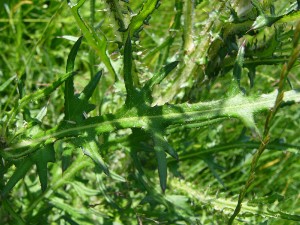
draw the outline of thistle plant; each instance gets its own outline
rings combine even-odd
[[[199,224],[219,223],[238,224],[291,224],[300,220],[298,199],[291,203],[297,196],[297,183],[290,185],[298,174],[297,158],[300,147],[297,131],[299,124],[299,105],[300,99],[298,69],[300,25],[295,22],[299,19],[299,1],[291,3],[264,1],[200,1],[178,0],[173,1],[147,0],[141,2],[112,0],[97,2],[93,0],[68,1],[48,3],[41,8],[29,2],[5,1],[0,15],[4,24],[2,38],[9,38],[8,46],[3,46],[0,90],[4,97],[1,101],[1,181],[1,205],[0,218],[4,224],[42,224],[47,223],[80,224],[136,223]],[[47,27],[40,27],[34,22],[25,22],[36,15],[46,19]],[[36,40],[28,35],[32,28],[30,24],[39,28],[41,34]],[[27,56],[21,62],[11,61],[23,55]],[[39,10],[49,11],[51,15],[40,15]],[[37,63],[38,57],[46,66],[47,70]],[[10,52],[9,48],[16,44],[20,47]],[[51,65],[57,65],[59,73],[51,69]],[[43,87],[39,87],[38,82],[49,82]]]

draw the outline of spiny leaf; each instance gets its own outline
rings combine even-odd
[[[129,34],[131,39],[132,37],[133,36],[137,36],[140,31],[142,30],[142,26],[144,25],[145,21],[147,22],[149,21],[149,17],[154,11],[154,10],[158,8],[160,4],[160,0],[145,0],[147,1],[143,4],[142,8],[137,15],[133,16],[128,27],[126,31],[125,36],[126,38]]]
[[[182,104],[150,107],[145,111],[141,112],[139,115],[134,111],[129,114],[122,114],[116,116],[106,115],[89,118],[78,124],[74,127],[62,127],[58,126],[49,131],[45,134],[34,137],[30,140],[25,140],[0,150],[0,154],[6,159],[13,158],[18,158],[28,154],[36,150],[36,146],[46,142],[49,143],[54,142],[56,138],[60,138],[82,134],[86,132],[92,132],[98,134],[115,131],[115,130],[127,128],[143,128],[149,126],[153,120],[169,125],[198,123],[202,121],[206,121],[211,119],[224,118],[246,118],[254,115],[254,113],[273,107],[276,98],[277,92],[275,91],[268,94],[264,94],[260,96],[246,96],[241,94],[231,97],[216,101],[202,102],[191,104],[186,103]],[[300,92],[296,90],[286,91],[284,95],[283,102],[292,104],[300,102]],[[215,120],[217,123],[219,120]]]
[[[24,177],[33,164],[37,164],[37,173],[38,173],[42,189],[42,191],[45,191],[47,187],[47,163],[50,162],[54,162],[55,160],[55,155],[54,151],[53,144],[48,144],[50,145],[46,145],[43,149],[40,149],[35,153],[32,156],[28,157],[18,164],[16,170],[10,179],[5,187],[2,192],[3,195],[5,195],[15,186],[18,181]]]
[[[177,153],[169,144],[163,135],[163,131],[161,130],[155,130],[155,132],[153,132],[153,134],[155,145],[158,145],[168,153],[175,159],[178,160],[178,155]]]
[[[102,70],[98,72],[97,72],[95,76],[93,76],[93,77],[86,87],[84,89],[79,96],[79,99],[87,101],[90,99],[98,84],[102,75]]]
[[[109,171],[108,168],[99,152],[100,149],[97,143],[94,139],[87,139],[83,144],[82,151],[83,149],[84,154],[88,156],[94,161],[97,166],[99,166],[106,175],[109,175]]]
[[[57,189],[71,180],[72,180],[75,175],[84,168],[93,165],[92,160],[88,157],[82,154],[83,155],[78,155],[77,157],[69,167],[64,171],[63,176],[60,175],[56,177],[55,178],[53,182],[54,183],[51,187],[52,190],[56,190]],[[49,189],[50,188],[46,189],[49,190]]]
[[[158,73],[154,74],[152,78],[147,81],[143,88],[142,92],[145,96],[146,101],[147,101],[150,103],[152,103],[152,97],[151,92],[153,88],[156,84],[158,84],[178,65],[179,61],[175,61],[171,63],[170,63],[161,69]]]
[[[111,61],[106,52],[107,42],[106,38],[103,33],[100,32],[96,33],[93,28],[89,27],[89,25],[88,24],[84,22],[79,13],[79,9],[82,7],[86,0],[79,0],[77,4],[76,5],[70,4],[69,5],[71,8],[72,15],[73,15],[76,21],[89,45],[89,46],[93,48],[100,57],[102,61],[115,80],[116,76],[116,73],[111,63]]]
[[[154,148],[156,155],[158,166],[158,170],[160,182],[160,185],[163,192],[164,193],[166,189],[167,185],[167,164],[166,155],[163,149],[159,146],[154,146]]]
[[[127,94],[125,104],[128,105],[132,104],[132,103],[135,99],[135,91],[132,74],[132,48],[130,35],[128,35],[125,45],[124,52],[124,81]]]
[[[241,45],[238,52],[235,64],[234,65],[233,71],[233,75],[237,83],[239,88],[241,88],[240,86],[240,82],[242,74],[243,65],[244,61],[245,47],[245,40]]]
[[[158,165],[158,170],[160,182],[160,185],[163,192],[164,193],[166,189],[167,185],[167,163],[166,154],[163,146],[161,143],[161,139],[154,133],[153,132],[154,150],[155,152]]]
[[[68,56],[67,60],[66,71],[67,73],[72,72],[74,71],[75,59],[77,55],[77,53],[80,47],[83,37],[82,35],[81,37],[79,37],[73,46]]]
[[[43,149],[39,149],[32,157],[33,162],[37,165],[37,172],[40,180],[42,191],[45,191],[47,187],[47,163],[50,162],[55,162],[55,155],[54,148],[52,144],[48,144],[50,145],[46,145]]]
[[[95,108],[95,105],[91,104],[90,104],[88,100],[90,99],[98,84],[102,75],[102,71],[99,71],[89,82],[79,96],[74,96],[73,101],[70,102],[70,107],[73,111],[69,112],[70,117],[70,121],[74,121],[75,123],[79,123],[85,119],[85,115],[91,111]]]
[[[236,201],[234,200],[224,198],[224,197],[206,194],[208,192],[204,190],[199,190],[199,187],[194,187],[186,181],[182,182],[176,179],[171,179],[170,181],[172,188],[180,191],[185,194],[192,199],[194,199],[202,205],[210,205],[213,209],[217,211],[221,211],[222,213],[229,214],[233,212],[235,207]],[[268,218],[277,218],[292,220],[296,221],[300,221],[300,216],[280,211],[273,211],[273,206],[265,204],[263,206],[259,204],[255,205],[249,205],[245,202],[242,207],[240,215],[241,217],[246,216],[253,215],[257,215]]]
[[[69,204],[65,203],[63,199],[56,197],[52,197],[50,200],[50,204],[52,205],[56,208],[62,210],[66,213],[70,215],[72,219],[78,222],[83,221],[88,221],[90,216],[91,211],[85,210],[85,208],[80,208],[74,207]]]
[[[72,154],[74,147],[75,146],[73,146],[68,145],[63,148],[62,157],[62,170],[63,172],[71,165],[72,161],[71,162],[72,158]]]
[[[16,169],[3,189],[1,193],[3,195],[1,196],[6,196],[12,189],[26,174],[32,166],[33,164],[32,160],[30,158],[26,158],[18,164]]]
[[[65,119],[67,120],[71,120],[73,119],[70,114],[75,109],[72,107],[72,103],[74,100],[74,80],[72,76],[65,81],[64,99],[65,99],[64,109],[65,107]],[[75,43],[70,52],[68,56],[66,68],[66,71],[67,73],[75,71],[74,70],[75,58],[76,58],[83,36],[81,36]]]
[[[261,4],[258,0],[252,0],[252,3],[257,10],[259,14],[259,15],[256,19],[251,28],[252,29],[259,29],[266,26],[270,26],[272,25],[279,20],[285,16],[283,13],[283,15],[273,16],[268,16],[264,14]]]
[[[158,84],[174,69],[175,69],[179,62],[180,61],[176,61],[172,62],[163,67],[158,73],[154,74],[152,78],[150,80],[149,79],[145,85],[145,89],[146,88],[152,89],[154,85]]]

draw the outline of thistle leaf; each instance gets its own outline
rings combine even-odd
[[[236,81],[239,88],[241,88],[240,86],[240,82],[242,74],[243,65],[244,61],[245,49],[245,40],[241,45],[238,52],[235,64],[234,65],[233,71],[233,75]]]
[[[74,100],[74,80],[72,76],[65,81],[65,87],[64,94],[65,102],[64,106],[65,110],[65,118],[66,120],[70,120],[74,119],[70,115],[73,110],[72,103]],[[74,68],[75,60],[78,51],[83,37],[81,36],[75,43],[70,52],[68,56],[66,68],[66,72],[68,73],[73,72]]]
[[[10,178],[9,180],[1,192],[2,196],[6,196],[12,189],[26,174],[32,166],[33,164],[32,160],[29,158],[27,158],[25,159],[17,165],[17,167],[13,174]]]
[[[154,131],[152,134],[153,136],[154,146],[154,150],[155,152],[158,165],[158,170],[160,182],[160,185],[163,192],[164,193],[166,189],[167,185],[167,162],[166,155],[164,147],[165,147],[164,139],[158,134]],[[160,132],[158,129],[158,133]]]
[[[40,180],[42,191],[45,191],[47,187],[47,163],[50,162],[55,162],[55,155],[54,148],[52,144],[48,144],[50,145],[46,145],[43,149],[38,150],[32,157],[33,162],[37,165],[37,172]]]
[[[102,157],[99,152],[99,147],[97,143],[94,139],[87,139],[83,144],[83,145],[82,149],[84,154],[91,158],[94,162],[105,174],[109,176],[109,170]]]
[[[123,68],[124,76],[124,81],[127,94],[125,104],[128,105],[132,104],[134,102],[135,94],[135,90],[133,82],[132,71],[132,47],[130,35],[128,35],[125,45],[124,52],[124,70]]]

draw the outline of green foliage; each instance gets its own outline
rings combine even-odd
[[[1,1],[0,14],[0,37],[2,41],[0,56],[0,91],[1,95],[0,120],[1,133],[0,146],[0,224],[9,224],[190,224],[293,224],[299,220],[298,181],[300,140],[298,134],[300,110],[300,99],[298,70],[300,25],[298,0],[292,3],[281,1],[190,1],[186,0],[164,1],[155,0],[133,1],[103,1],[87,0],[50,1],[41,6],[40,1],[16,1]]]

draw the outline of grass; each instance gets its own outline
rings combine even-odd
[[[1,224],[233,224],[296,224],[300,219],[298,169],[300,142],[298,135],[299,119],[299,43],[300,26],[297,22],[299,14],[297,1],[290,3],[282,1],[253,1],[248,11],[241,16],[240,1],[165,1],[85,1],[5,1],[0,6],[0,91],[1,95],[0,120],[1,135],[0,156]]]

